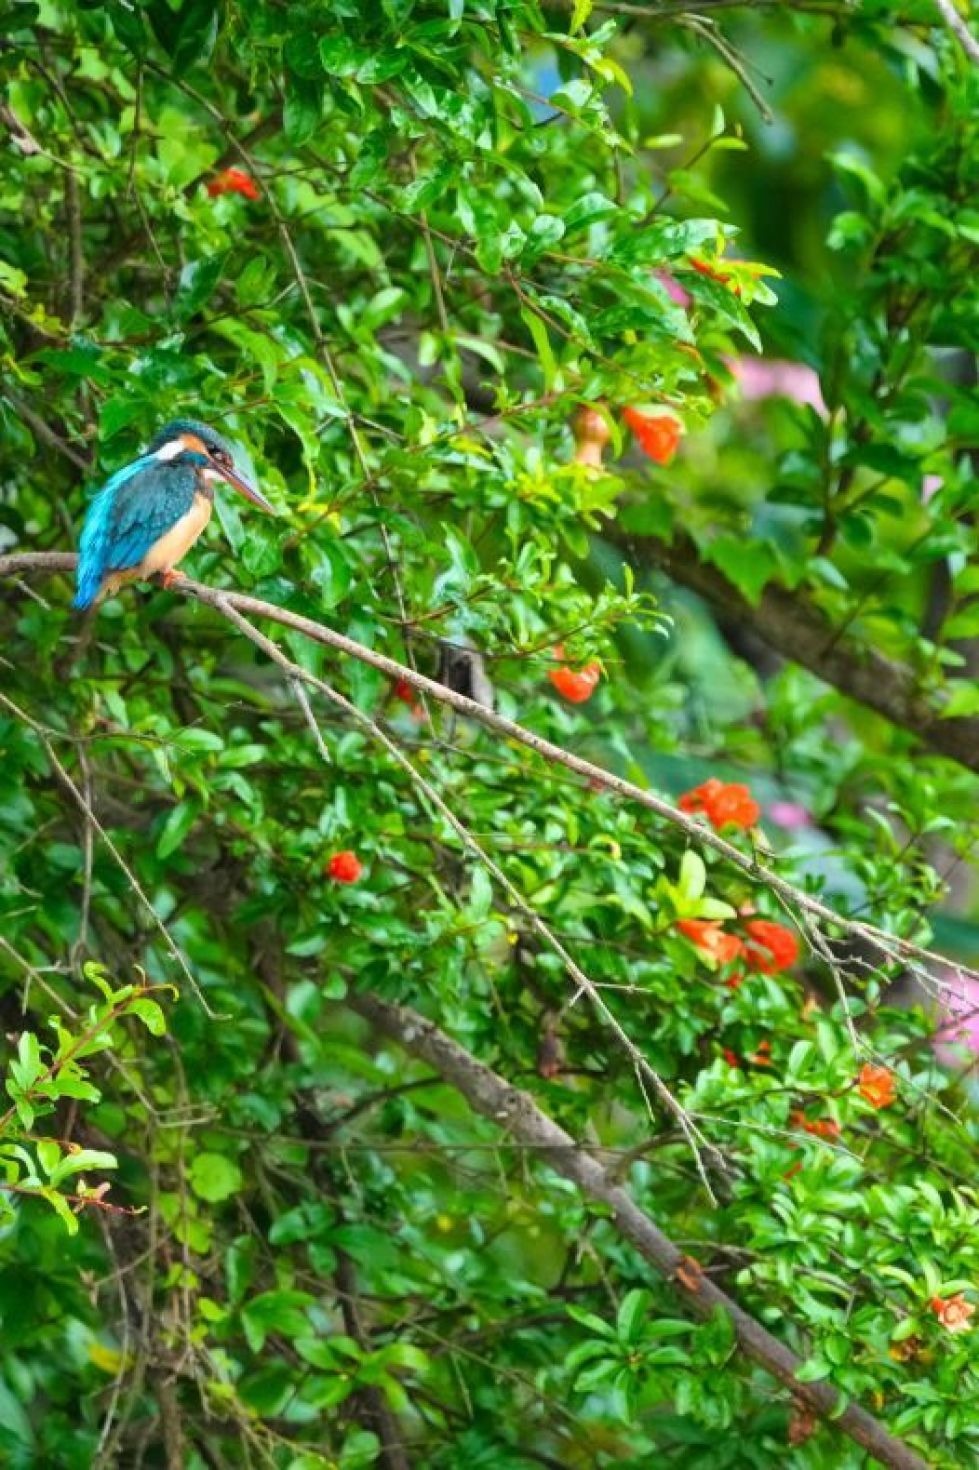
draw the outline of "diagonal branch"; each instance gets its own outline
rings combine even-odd
[[[372,994],[350,994],[346,1003],[366,1020],[435,1070],[465,1097],[474,1110],[506,1130],[516,1140],[539,1151],[557,1172],[574,1182],[585,1195],[609,1205],[616,1227],[646,1261],[675,1285],[688,1311],[701,1318],[720,1310],[729,1320],[742,1353],[774,1376],[814,1410],[892,1470],[927,1470],[927,1462],[865,1410],[847,1402],[825,1381],[806,1383],[796,1377],[803,1362],[704,1274],[656,1225],[623,1187],[613,1183],[598,1160],[541,1110],[529,1094],[519,1091],[413,1009],[382,1000]]]
[[[701,1153],[702,1147],[720,1173],[727,1169],[723,1156],[709,1143],[607,1005],[598,988],[516,886],[444,800],[442,796],[379,725],[328,683],[293,662],[270,640],[225,602],[217,607],[239,630],[286,672],[293,684],[297,699],[321,752],[329,763],[322,736],[304,688],[304,682],[321,692],[383,747],[422,794],[429,805],[452,828],[464,848],[480,862],[544,944],[554,952],[577,987],[577,995],[586,994],[597,1014],[629,1057],[651,1117],[654,1117],[649,1089],[674,1116],[691,1149],[705,1190],[713,1204],[716,1200]]]
[[[377,669],[391,679],[404,681],[436,701],[446,704],[507,740],[516,742],[549,762],[581,776],[585,781],[642,807],[684,834],[692,844],[714,851],[756,883],[766,887],[791,911],[804,913],[831,930],[863,942],[883,963],[899,964],[939,984],[925,967],[945,967],[948,957],[866,922],[845,916],[759,860],[755,853],[747,854],[695,818],[687,815],[659,796],[558,745],[468,697],[308,617],[248,595],[214,588],[187,578],[175,583],[172,590],[200,601],[227,617],[227,608],[247,616],[269,620]],[[0,578],[33,571],[64,572],[73,570],[77,559],[74,553],[43,552],[0,555]],[[958,975],[979,979],[979,973],[957,964]]]

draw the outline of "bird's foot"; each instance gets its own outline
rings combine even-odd
[[[153,579],[163,590],[169,589],[176,583],[186,580],[186,574],[174,568],[170,568],[156,573]]]

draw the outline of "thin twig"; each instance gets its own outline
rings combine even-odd
[[[714,22],[699,15],[690,14],[682,22],[685,28],[702,37],[717,53],[728,67],[738,78],[751,98],[764,122],[769,123],[773,122],[773,115],[764,97],[750,76],[744,60],[718,29]]]
[[[57,777],[72,797],[126,878],[130,886],[162,937],[168,951],[179,967],[209,1019],[227,1019],[212,1010],[198,984],[182,952],[176,944],[129,865],[97,817],[81,791],[57,755],[45,729],[8,697],[0,691],[0,702],[19,720],[32,730],[40,742]]]
[[[947,27],[952,31],[973,63],[979,63],[979,43],[964,19],[958,11],[953,0],[935,0],[935,5]]]
[[[77,171],[71,168],[65,175],[65,208],[69,247],[67,309],[67,320],[70,327],[75,329],[82,317],[84,306],[85,261],[82,234],[82,221],[80,195]]]
[[[559,958],[580,992],[585,994],[631,1060],[649,1111],[654,1117],[645,1083],[649,1083],[662,1104],[672,1113],[691,1147],[703,1185],[712,1203],[717,1203],[700,1152],[710,1152],[712,1164],[721,1171],[727,1169],[723,1157],[691,1123],[687,1113],[619,1022],[594,983],[509,878],[406,755],[379,725],[329,684],[292,662],[276,645],[226,603],[218,609],[251,641],[287,673],[294,688],[302,681],[319,690],[380,744],[452,829],[464,846],[484,867],[527,920],[537,935]],[[299,702],[320,747],[323,743],[307,697]]]
[[[244,615],[267,619],[378,670],[393,681],[403,680],[436,701],[449,706],[507,740],[513,740],[549,762],[563,767],[599,788],[639,805],[684,834],[693,845],[714,851],[756,883],[767,888],[779,899],[819,920],[824,926],[862,941],[885,962],[903,966],[948,966],[948,957],[859,919],[849,918],[797,886],[752,854],[747,854],[695,818],[684,813],[660,797],[533,732],[527,728],[403,664],[309,618],[245,594],[215,589],[186,577],[174,585],[172,591],[197,600],[222,612],[224,606]],[[64,572],[74,569],[77,559],[73,553],[44,552],[0,554],[0,577],[30,571]],[[958,964],[960,975],[979,980],[979,972]]]
[[[34,435],[36,439],[54,449],[87,475],[91,467],[89,461],[72,448],[62,437],[52,430],[40,415],[16,392],[5,384],[0,391],[18,416]]]

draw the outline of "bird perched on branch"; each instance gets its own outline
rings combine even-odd
[[[205,529],[212,512],[215,484],[224,480],[260,508],[274,514],[273,506],[236,470],[232,448],[224,438],[201,422],[180,418],[159,431],[144,454],[114,474],[89,505],[80,539],[74,607],[84,611],[129,582],[155,577],[164,588],[183,575],[174,569]]]

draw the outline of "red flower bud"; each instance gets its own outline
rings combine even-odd
[[[363,866],[354,852],[350,850],[343,850],[333,855],[328,861],[326,871],[331,878],[340,883],[349,884],[357,881],[363,870]]]

